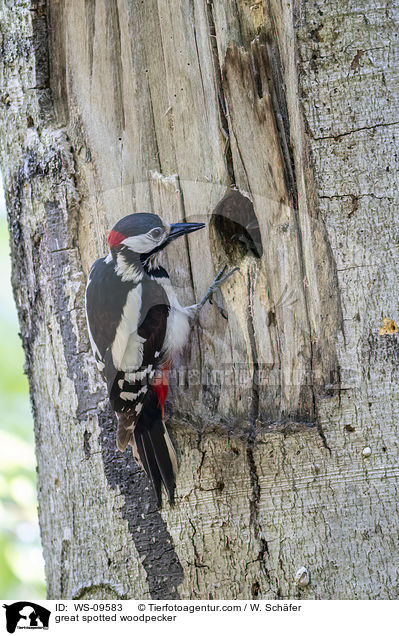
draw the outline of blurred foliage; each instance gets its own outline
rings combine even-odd
[[[37,515],[33,422],[30,408],[27,377],[23,374],[24,356],[18,332],[17,316],[11,289],[10,276],[9,243],[6,219],[3,214],[0,218],[0,410],[1,414],[0,433],[0,599],[45,599],[44,571]]]

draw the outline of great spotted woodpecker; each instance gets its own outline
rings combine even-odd
[[[176,238],[203,228],[204,223],[177,223],[169,225],[158,216],[150,213],[137,213],[123,217],[108,234],[109,255],[95,262],[90,271],[86,292],[86,314],[90,341],[97,364],[105,379],[111,404],[118,418],[117,447],[123,452],[130,443],[135,458],[151,480],[160,507],[161,503],[161,485],[165,487],[170,503],[174,502],[175,483],[177,469],[176,454],[164,423],[164,405],[168,389],[168,372],[175,356],[184,347],[189,334],[190,322],[204,305],[237,268],[227,272],[225,267],[219,272],[203,299],[193,306],[184,307],[180,305],[166,270],[157,263],[158,254]],[[222,312],[220,301],[217,305]]]

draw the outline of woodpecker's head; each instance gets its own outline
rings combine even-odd
[[[118,221],[110,232],[108,236],[107,242],[112,252],[117,254],[121,252],[126,255],[130,253],[139,255],[143,263],[153,255],[163,249],[171,242],[178,237],[192,232],[205,227],[204,223],[177,223],[169,225],[168,223],[162,221],[160,217],[151,213],[136,213],[127,216]]]

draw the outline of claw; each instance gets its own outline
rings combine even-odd
[[[218,272],[207,293],[203,300],[203,305],[208,299],[211,304],[213,304],[213,300],[215,300],[218,309],[223,318],[227,319],[228,316],[223,307],[222,298],[220,288],[235,272],[239,270],[239,267],[235,267],[230,270],[226,273],[227,265],[224,265]]]
[[[228,316],[223,307],[223,300],[221,292],[219,288],[216,288],[215,292],[214,292],[217,308],[219,312],[224,319],[227,319]],[[212,302],[212,299],[210,299],[210,302]]]
[[[192,321],[198,314],[201,309],[208,300],[212,304],[214,299],[215,300],[217,307],[223,318],[227,319],[227,315],[222,305],[222,298],[220,288],[235,272],[239,270],[239,267],[235,267],[226,273],[227,265],[224,265],[219,271],[214,279],[207,292],[200,302],[186,309],[190,310],[191,317]],[[215,293],[215,299],[212,298]]]
[[[218,277],[220,276],[226,271],[227,267],[227,265],[223,265],[225,266],[222,266],[215,278],[216,279],[220,278]]]

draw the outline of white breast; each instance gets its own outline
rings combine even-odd
[[[162,286],[167,295],[171,309],[168,317],[166,334],[162,351],[172,358],[178,354],[185,345],[188,339],[190,330],[189,317],[189,311],[180,305],[175,292],[171,284],[170,279],[155,279]]]

